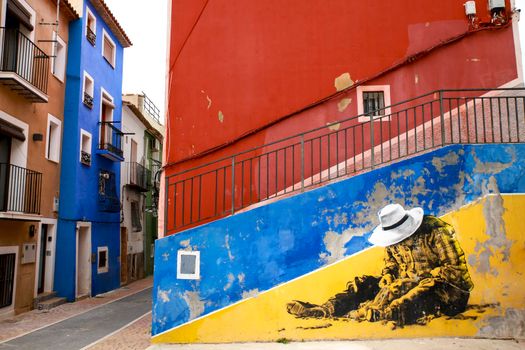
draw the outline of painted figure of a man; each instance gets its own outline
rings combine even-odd
[[[321,306],[299,301],[294,301],[287,304],[287,311],[297,317],[345,317],[360,321],[391,321],[400,326],[407,324],[425,323],[432,318],[443,315],[454,316],[465,310],[473,286],[462,249],[456,239],[453,227],[440,219],[429,215],[424,215],[422,207],[405,210],[400,204],[389,204],[378,212],[380,225],[375,228],[368,241],[375,245],[385,247],[384,267],[380,276],[360,276],[349,282],[345,291],[334,296]]]

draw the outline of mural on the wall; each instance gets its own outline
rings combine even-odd
[[[299,318],[346,318],[358,321],[377,321],[390,322],[394,327],[412,324],[425,324],[432,319],[443,315],[454,316],[465,311],[473,285],[467,266],[464,253],[457,240],[452,226],[437,217],[425,215],[422,208],[404,209],[400,204],[389,204],[378,212],[380,225],[375,228],[369,240],[373,245],[385,247],[384,266],[380,276],[372,276],[368,275],[356,277],[347,284],[347,289],[341,293],[337,294],[321,305],[295,300],[286,305],[287,312]]]

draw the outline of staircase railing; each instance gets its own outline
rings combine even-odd
[[[479,143],[512,143],[525,142],[525,88],[507,89],[482,89],[438,90],[382,108],[372,113],[359,115],[301,133],[168,176],[165,185],[165,231],[169,234],[231,214],[254,204],[317,186],[332,180],[369,170],[388,163],[450,144]]]

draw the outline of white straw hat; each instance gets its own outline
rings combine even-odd
[[[377,246],[386,247],[398,243],[407,238],[417,231],[422,222],[423,216],[423,208],[417,207],[407,211],[400,204],[389,204],[379,211],[378,213],[380,224],[374,229],[372,234],[369,239],[369,242]]]

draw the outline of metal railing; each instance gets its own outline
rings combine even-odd
[[[99,136],[100,134],[98,149],[101,150],[106,150],[121,158],[123,157],[122,141],[123,132],[113,125],[113,122],[99,122]]]
[[[2,51],[0,57],[0,71],[7,72],[14,72],[41,91],[47,94],[47,90],[49,67],[49,57],[27,37],[23,33],[16,29],[0,27],[0,42],[2,45]]]
[[[157,123],[161,124],[160,121],[160,110],[147,96],[144,92],[142,92],[143,96],[143,108]]]
[[[338,178],[362,172],[387,163],[450,144],[481,143],[510,143],[525,142],[525,89],[489,89],[439,90],[383,108],[370,115],[363,114],[298,134],[187,170],[166,177],[165,216],[167,234],[221,217],[232,214],[239,210],[260,202],[316,186]]]
[[[15,165],[4,163],[0,163],[0,212],[14,212],[30,214],[40,214],[40,208],[42,185],[42,174],[38,172],[20,167]]]
[[[136,162],[128,162],[124,164],[125,168],[126,180],[126,184],[136,188],[140,191],[145,192],[149,190],[149,185],[151,181],[151,171],[140,164]]]

